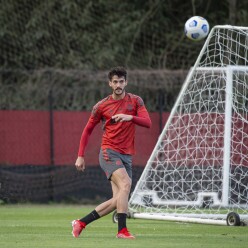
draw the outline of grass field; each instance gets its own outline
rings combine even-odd
[[[240,247],[238,248],[248,247],[248,227],[234,227],[194,224],[190,224],[162,221],[132,219],[128,220],[128,227],[132,233],[136,235],[136,240],[124,240],[116,239],[117,225],[112,222],[112,215],[105,216],[97,221],[90,224],[77,240],[71,236],[71,220],[81,217],[93,209],[90,206],[86,207],[71,205],[4,205],[0,207],[0,248],[16,248],[20,247],[45,248],[56,247],[60,248],[67,247],[106,248],[119,247],[117,248],[142,247],[155,247],[171,247],[175,248],[180,247],[184,248],[205,247],[209,248],[213,247],[220,248]]]

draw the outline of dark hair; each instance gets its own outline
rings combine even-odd
[[[116,66],[118,67],[111,68],[111,69],[108,74],[108,77],[110,81],[112,80],[113,76],[124,77],[126,81],[127,76],[127,72],[125,68],[120,66]]]

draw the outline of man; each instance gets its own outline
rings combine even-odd
[[[125,88],[127,85],[127,73],[124,67],[115,67],[108,73],[109,85],[112,89],[112,94],[100,101],[94,106],[90,117],[83,131],[80,142],[78,156],[75,165],[78,171],[84,171],[85,167],[84,152],[90,136],[95,126],[102,120],[104,133],[103,133],[100,153],[99,158],[100,165],[111,184],[113,195],[111,199],[106,201],[99,205],[90,213],[82,219],[74,220],[72,223],[73,228],[72,232],[73,236],[77,238],[86,226],[93,221],[112,212],[113,210],[117,209],[118,223],[118,232],[116,238],[133,239],[135,238],[128,230],[126,226],[126,220],[128,208],[128,198],[130,193],[132,178],[132,156],[135,152],[134,145],[135,125],[151,128],[151,121],[142,99],[138,96],[126,92]]]

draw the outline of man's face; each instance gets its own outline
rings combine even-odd
[[[124,77],[119,77],[115,75],[116,76],[113,76],[111,81],[109,81],[109,85],[112,89],[114,94],[118,96],[122,94],[124,92],[125,88],[125,87],[127,84],[127,82]]]

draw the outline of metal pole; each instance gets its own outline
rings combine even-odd
[[[50,192],[49,199],[50,201],[54,201],[54,185],[53,181],[54,165],[54,125],[53,102],[53,85],[52,85],[49,91],[48,99],[49,103],[49,121],[50,139],[50,171],[49,186]],[[48,72],[48,79],[51,83],[51,72]]]
[[[227,67],[226,74],[226,79],[227,77],[226,84],[225,109],[224,138],[224,149],[223,154],[224,152],[223,165],[223,177],[222,202],[222,206],[226,208],[229,204],[229,200],[230,174],[230,165],[231,147],[231,143],[232,115],[232,90],[233,84],[232,79],[233,81],[233,74],[232,76],[233,71],[231,67]]]
[[[159,93],[158,97],[159,101],[159,135],[162,132],[163,128],[163,116],[164,100],[164,92],[160,90],[159,90],[158,94]]]
[[[49,91],[49,120],[50,140],[50,164],[53,165],[54,165],[54,124],[53,107],[53,92],[52,87]]]

